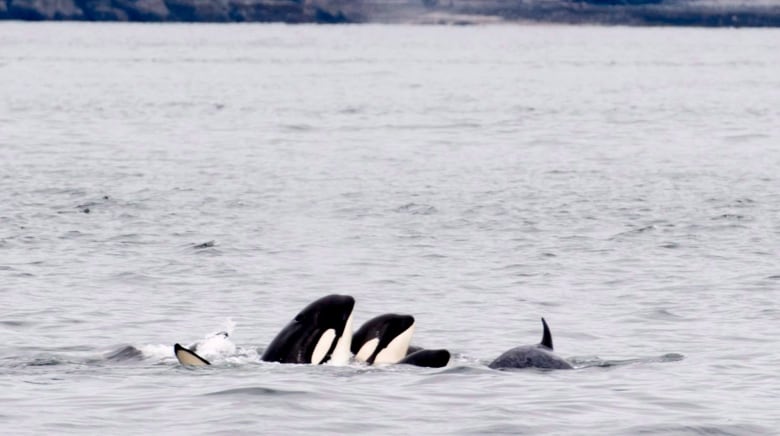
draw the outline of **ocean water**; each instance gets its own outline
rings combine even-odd
[[[449,27],[364,26],[45,24],[0,22],[0,405],[0,434],[498,434],[777,434],[780,430],[780,257],[780,30],[525,26]],[[454,352],[448,368],[279,365],[259,362],[258,354],[306,303],[332,292],[356,297],[355,325],[386,311],[413,314],[418,322],[413,344]],[[540,341],[542,315],[551,326],[557,352],[578,367],[571,371],[494,371],[486,364],[507,349]],[[215,365],[196,369],[178,366],[171,349],[175,342],[191,344],[221,330],[230,331],[229,341],[208,339],[204,353]]]

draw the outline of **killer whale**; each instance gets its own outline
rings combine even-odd
[[[531,368],[554,369],[573,369],[572,365],[560,357],[553,353],[553,344],[551,332],[544,318],[542,318],[543,330],[543,335],[542,340],[539,344],[533,345],[518,346],[507,351],[491,362],[488,366],[493,369],[510,369]]]
[[[407,364],[422,367],[440,368],[446,366],[450,359],[450,352],[444,349],[430,350],[410,345],[415,328],[415,319],[412,315],[384,314],[371,319],[364,323],[355,333],[352,340],[352,351],[355,356],[356,360],[372,364]]]
[[[352,296],[332,294],[321,298],[309,304],[302,310],[281,330],[264,351],[261,360],[269,362],[307,364],[318,364],[329,362],[336,364],[345,364],[349,361],[352,336],[352,314],[355,302]]]
[[[353,335],[352,339],[351,350],[357,360],[371,364],[387,364],[397,363],[407,356],[408,350],[415,327],[415,319],[412,315],[383,314],[366,321]]]
[[[177,343],[174,346],[174,353],[177,359],[182,365],[193,366],[206,366],[211,365],[209,361],[205,359],[200,356],[193,350],[187,349]]]
[[[400,364],[408,364],[420,367],[439,368],[447,366],[451,357],[449,351],[445,349],[419,349],[409,354],[398,362]]]

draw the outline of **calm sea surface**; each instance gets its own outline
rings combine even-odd
[[[242,434],[777,434],[780,427],[780,30],[765,30],[519,26],[476,27],[34,24],[3,22],[0,31],[0,433]],[[414,344],[453,351],[449,368],[278,365],[259,362],[258,353],[305,304],[331,292],[354,295],[356,325],[383,312],[410,313],[418,319]],[[574,371],[493,371],[485,365],[508,348],[541,340],[541,315],[551,324],[557,352],[576,364]],[[206,351],[215,366],[191,370],[176,364],[172,344],[191,344],[219,330],[231,331],[231,340]]]

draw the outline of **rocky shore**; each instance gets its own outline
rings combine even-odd
[[[136,22],[274,22],[297,23],[367,23],[472,24],[513,21],[566,23],[581,24],[586,23],[620,25],[658,25],[780,27],[780,0],[468,0],[0,0],[0,19],[31,20],[131,21]]]

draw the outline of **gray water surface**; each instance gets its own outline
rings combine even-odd
[[[0,22],[0,363],[0,432],[7,434],[81,433],[458,434],[771,434],[779,431],[780,349],[780,30],[764,30],[515,26],[476,27],[42,24]],[[354,295],[356,324],[385,312],[411,313],[418,319],[414,344],[453,351],[449,368],[277,365],[258,362],[258,353],[304,305],[329,292]],[[579,367],[572,371],[493,371],[485,366],[507,348],[540,341],[542,315],[550,323],[557,352]],[[226,328],[232,343],[214,352],[212,368],[187,369],[175,363],[173,343],[189,344]],[[129,344],[142,355],[107,358]]]

